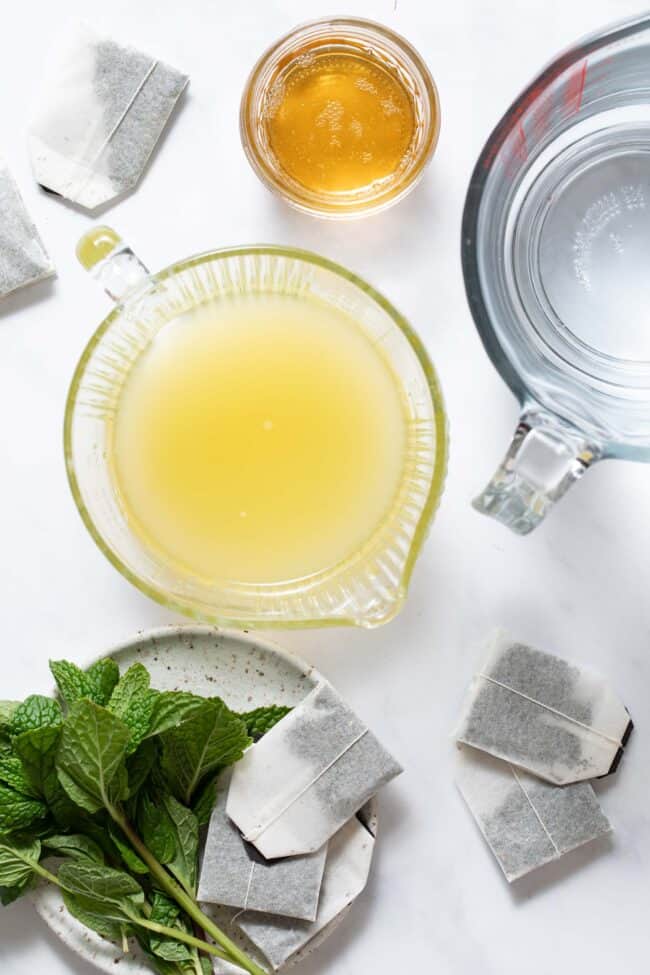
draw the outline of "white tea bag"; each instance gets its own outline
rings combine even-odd
[[[187,76],[148,55],[97,34],[87,24],[73,24],[66,33],[54,67],[43,85],[35,115],[28,132],[28,144],[35,176],[41,186],[87,209],[93,209],[108,202],[136,185],[177,101],[188,82]]]
[[[580,846],[610,832],[611,826],[601,809],[591,786],[583,782],[565,786],[550,785],[518,768],[470,748],[460,748],[456,781],[460,791],[507,879],[511,882]]]
[[[267,861],[249,844],[245,843],[236,827],[226,814],[226,802],[230,778],[229,774],[220,780],[220,788],[209,826],[201,869],[198,897],[198,901],[248,910],[259,911],[313,922],[316,917],[327,851],[326,845],[315,853],[306,856]]]
[[[330,841],[317,917],[313,923],[295,921],[268,915],[246,915],[238,922],[239,926],[264,955],[275,971],[291,960],[299,953],[345,910],[365,888],[369,873],[375,839],[365,823],[365,818],[360,814],[344,825]]]
[[[474,676],[465,698],[459,724],[453,735],[457,740],[522,767],[550,782],[560,785],[607,775],[617,768],[632,727],[628,711],[601,676],[591,671],[512,640],[500,630],[492,639],[487,657],[478,673]]]
[[[22,287],[39,281],[51,276],[56,272],[46,251],[36,228],[29,215],[13,178],[4,159],[0,155],[0,298]]]
[[[309,695],[247,752],[234,768],[226,811],[245,837],[268,859],[310,853],[319,849],[385,784],[403,771],[399,765],[328,684],[322,682]]]

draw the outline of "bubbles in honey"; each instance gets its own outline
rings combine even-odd
[[[292,178],[312,191],[342,193],[358,190],[380,181],[388,181],[398,173],[409,158],[416,131],[416,112],[412,97],[398,76],[371,57],[359,54],[316,52],[296,57],[269,91],[264,112],[268,141],[280,167]]]

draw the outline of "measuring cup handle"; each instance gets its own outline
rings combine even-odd
[[[473,502],[475,509],[500,521],[516,533],[528,534],[543,520],[550,509],[601,455],[600,448],[586,439],[577,429],[553,415],[542,410],[532,410],[522,414],[509,450],[493,478],[485,489]]]
[[[130,248],[112,228],[105,226],[91,228],[79,241],[76,250],[77,256],[82,266],[96,278],[110,297],[117,303],[148,279],[149,271]]]

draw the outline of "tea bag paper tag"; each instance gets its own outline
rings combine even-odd
[[[180,95],[188,82],[187,76],[148,55],[97,34],[84,23],[71,26],[63,39],[49,76],[45,80],[28,135],[28,145],[35,177],[42,186],[88,209],[93,209],[108,202],[136,185]]]
[[[209,826],[201,869],[198,897],[199,901],[238,908],[244,911],[260,911],[313,922],[316,917],[327,851],[327,846],[307,856],[267,861],[250,845],[243,840],[238,830],[226,814],[226,802],[231,775],[227,774],[220,781],[220,788]]]
[[[459,789],[507,879],[511,882],[576,848],[610,832],[611,826],[602,812],[591,786],[583,782],[563,787],[551,785],[511,765],[471,748],[460,748],[459,753],[456,780]]]
[[[359,895],[366,886],[373,854],[375,839],[369,828],[361,822],[364,818],[361,813],[360,818],[355,816],[339,830],[331,840],[329,845],[317,917],[314,923],[303,922],[261,914],[247,914],[238,921],[240,927],[264,955],[275,971],[295,958],[298,954],[309,946]]]
[[[56,272],[33,222],[30,217],[14,180],[3,157],[0,154],[0,297],[8,294],[29,284],[35,283],[51,276]]]
[[[322,682],[286,717],[249,750],[235,767],[227,804],[228,813],[247,839],[267,858],[298,855],[316,851],[385,784],[403,771],[399,765],[328,684]]]
[[[454,736],[459,742],[475,747],[521,767],[550,782],[561,785],[607,775],[617,767],[632,726],[628,711],[603,678],[589,670],[515,641],[499,630],[492,640],[487,657],[468,689]]]

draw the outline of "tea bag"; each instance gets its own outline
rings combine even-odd
[[[466,695],[459,724],[454,734],[457,741],[473,746],[526,769],[545,780],[560,785],[606,775],[616,770],[632,727],[630,717],[623,704],[599,675],[554,656],[517,642],[498,632],[491,641],[488,655],[479,673],[474,677]]]
[[[26,209],[21,196],[4,159],[0,155],[0,298],[26,285],[38,282],[54,274],[55,270],[38,233]]]
[[[612,828],[601,809],[591,786],[583,782],[561,787],[548,784],[520,769],[471,748],[460,748],[456,781],[462,795],[507,879],[511,882],[576,848],[610,832]]]
[[[330,840],[316,922],[311,923],[260,914],[246,914],[238,921],[239,926],[264,955],[275,971],[292,960],[302,951],[350,905],[366,886],[372,858],[375,838],[362,811],[342,827]]]
[[[267,862],[250,844],[245,843],[236,827],[226,815],[226,803],[230,779],[229,774],[220,781],[220,789],[210,822],[202,864],[198,896],[199,901],[249,910],[260,911],[313,922],[316,917],[327,851],[326,845],[314,854]]]
[[[227,803],[227,812],[249,842],[267,859],[314,852],[324,845],[345,822],[380,788],[403,770],[328,684],[322,682],[286,717],[245,753],[244,758],[235,766]]]
[[[187,76],[152,57],[97,34],[87,24],[74,24],[67,32],[55,67],[43,85],[36,113],[28,132],[28,144],[36,179],[43,187],[89,210],[108,202],[136,185],[177,101],[188,82]]]

